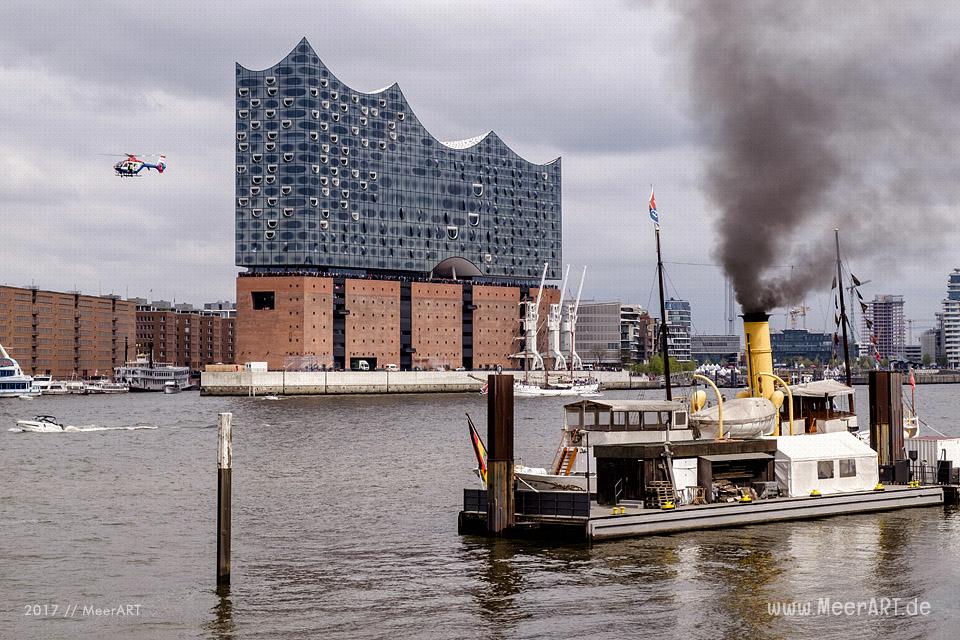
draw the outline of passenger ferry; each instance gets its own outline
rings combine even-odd
[[[124,366],[115,368],[114,381],[122,385],[127,385],[130,391],[144,391],[167,392],[167,383],[172,383],[169,387],[174,387],[178,390],[185,390],[191,387],[189,367],[181,367],[163,363],[156,363],[144,355],[140,355],[135,361],[129,362]]]
[[[0,397],[40,396],[39,390],[34,387],[32,376],[24,375],[17,361],[11,358],[0,343]]]

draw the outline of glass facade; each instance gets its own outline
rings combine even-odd
[[[509,280],[539,280],[545,262],[549,263],[548,279],[558,280],[561,257],[561,170],[559,158],[543,166],[523,160],[492,132],[469,140],[446,143],[438,141],[420,123],[396,84],[371,94],[354,90],[331,74],[304,38],[287,57],[269,69],[255,71],[236,66],[236,264],[254,271],[369,270],[427,274],[443,261],[454,257],[458,274]]]

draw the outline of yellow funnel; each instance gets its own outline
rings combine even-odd
[[[771,398],[774,391],[774,383],[772,379],[759,376],[760,373],[773,373],[773,363],[769,323],[769,315],[763,312],[751,312],[743,314],[749,385],[751,393],[754,397],[760,397]]]

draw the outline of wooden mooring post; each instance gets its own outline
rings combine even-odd
[[[232,413],[220,413],[218,417],[218,480],[217,509],[217,585],[226,585],[230,584],[231,560],[231,487],[232,461]]]
[[[510,375],[489,375],[488,380],[488,440],[489,446],[487,488],[487,533],[500,534],[513,525],[515,517],[514,492],[514,458],[513,454],[514,432],[514,377]]]

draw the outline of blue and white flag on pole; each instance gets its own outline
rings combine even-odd
[[[651,188],[651,194],[649,202],[649,214],[651,219],[654,223],[659,224],[659,216],[655,199],[653,188]]]

